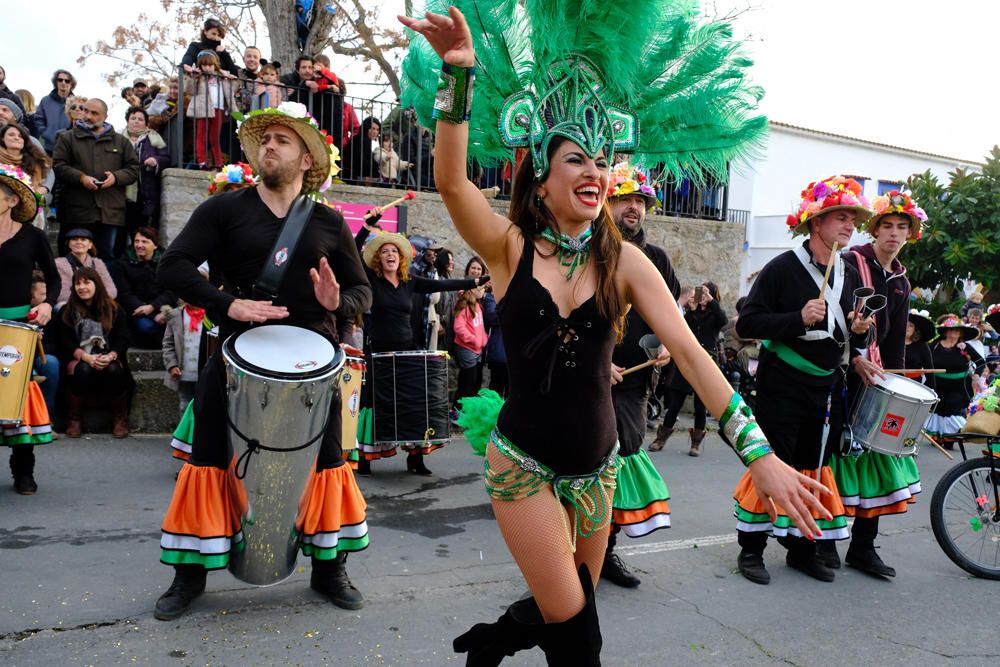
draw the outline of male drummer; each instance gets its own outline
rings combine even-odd
[[[891,191],[871,202],[874,213],[866,228],[874,242],[852,247],[843,256],[845,262],[858,270],[863,285],[874,288],[875,294],[886,296],[886,307],[875,314],[873,330],[869,334],[869,344],[862,354],[883,368],[904,368],[906,327],[908,323],[910,287],[905,268],[897,257],[907,242],[919,240],[922,222],[927,216],[906,193]],[[914,457],[895,457],[868,450],[832,458],[831,465],[847,514],[855,517],[845,561],[850,566],[880,578],[896,576],[895,569],[885,564],[873,545],[878,532],[879,516],[905,512],[921,489],[919,473]],[[827,566],[836,569],[842,565],[834,543],[821,544],[820,553]],[[856,409],[863,384],[860,376],[853,372],[848,375],[849,395],[852,407]]]
[[[640,584],[640,580],[613,551],[618,533],[623,530],[630,538],[642,537],[657,529],[670,527],[667,487],[642,447],[646,426],[646,408],[653,368],[649,367],[622,377],[619,372],[649,360],[646,354],[640,347],[640,338],[653,332],[633,308],[626,317],[624,338],[614,350],[612,360],[612,399],[615,411],[622,465],[613,502],[613,522],[601,573],[602,577],[622,587],[633,588]],[[655,265],[675,298],[679,295],[680,285],[664,250],[648,242],[643,224],[648,210],[657,203],[655,191],[646,183],[647,177],[639,170],[622,161],[612,171],[608,201],[612,216],[624,238],[638,246]],[[666,363],[670,356],[662,349],[662,359],[658,364]]]
[[[246,119],[238,130],[242,146],[253,169],[260,174],[260,185],[215,196],[200,205],[159,263],[159,280],[187,302],[227,316],[220,324],[222,340],[253,325],[271,322],[308,328],[334,340],[337,318],[352,319],[371,305],[371,291],[349,230],[339,211],[316,204],[290,257],[287,248],[272,250],[298,195],[313,193],[337,170],[330,145],[301,104],[287,103]],[[164,523],[161,541],[161,562],[175,567],[174,581],[156,603],[155,617],[164,621],[181,615],[204,589],[207,571],[227,567],[230,549],[240,548],[240,511],[230,499],[234,484],[229,470],[233,454],[227,438],[225,374],[220,353],[212,356],[199,376],[194,403],[195,422],[191,458],[180,471]],[[346,552],[364,549],[368,544],[365,503],[351,471],[342,458],[340,404],[334,403],[309,487],[311,495],[303,501],[298,523],[303,553],[312,556],[311,586],[342,608],[357,609],[363,605],[363,597],[346,576]],[[255,282],[266,262],[287,266],[275,299],[255,294]],[[225,291],[218,291],[197,272],[206,259],[223,280]]]
[[[845,410],[844,378],[849,361],[866,378],[876,372],[856,350],[871,321],[851,318],[852,295],[859,282],[856,271],[831,252],[835,243],[842,248],[849,242],[856,226],[871,216],[856,180],[837,176],[807,186],[797,214],[789,215],[788,226],[793,235],[808,234],[802,245],[773,259],[760,272],[736,323],[737,333],[744,338],[762,339],[757,376],[757,419],[776,454],[794,468],[824,483],[831,493],[820,498],[832,519],[816,518],[822,532],[818,540],[844,539],[848,536],[845,512],[826,461],[839,444]],[[787,549],[786,564],[820,581],[833,581],[835,573],[822,562],[815,547],[779,508],[773,525],[746,474],[734,491],[740,552],[737,565],[743,576],[754,583],[767,584],[771,580],[762,557],[770,533]]]

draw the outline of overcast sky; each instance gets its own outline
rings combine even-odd
[[[989,0],[952,0],[948,3],[915,0],[718,0],[703,3],[707,11],[720,14],[752,7],[735,18],[736,34],[748,38],[748,47],[755,61],[752,78],[766,90],[762,110],[773,120],[829,132],[978,161],[1000,140],[1000,91],[991,67],[996,61],[996,30],[1000,23],[1000,3]],[[81,4],[67,0],[45,0],[45,18],[39,16],[38,3],[5,1],[0,63],[6,69],[8,86],[29,89],[38,97],[49,93],[51,72],[58,67],[70,69],[80,81],[79,93],[109,99],[118,97],[100,76],[114,66],[95,58],[82,68],[75,63],[83,45],[109,36],[114,25],[133,21],[139,13],[161,14],[159,0],[102,0],[94,12],[81,11]],[[334,68],[352,85],[351,94],[360,96],[373,89],[356,85],[371,76],[335,57]],[[402,0],[381,1],[384,22],[402,8]],[[110,118],[119,128],[121,109]]]

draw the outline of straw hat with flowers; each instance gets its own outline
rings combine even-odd
[[[840,176],[833,176],[821,181],[810,183],[801,193],[801,200],[797,212],[788,216],[786,223],[793,235],[809,235],[808,221],[816,217],[837,210],[851,210],[856,212],[856,227],[860,230],[865,222],[872,216],[867,201],[863,195],[863,188],[854,178]]]

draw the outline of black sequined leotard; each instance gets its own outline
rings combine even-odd
[[[500,326],[507,352],[510,381],[510,394],[500,414],[497,429],[523,451],[560,474],[586,474],[594,471],[616,443],[616,426],[611,398],[610,365],[616,337],[611,322],[598,313],[595,297],[591,297],[563,318],[547,289],[533,277],[534,243],[526,238],[523,253],[504,297],[498,304]]]

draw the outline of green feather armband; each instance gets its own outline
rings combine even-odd
[[[443,63],[440,76],[432,115],[434,119],[456,124],[468,121],[471,116],[471,106],[474,80],[476,71],[475,67],[464,68]]]
[[[721,434],[730,446],[737,452],[744,464],[748,465],[758,458],[773,452],[750,409],[739,394],[734,392],[729,404],[720,419]]]

